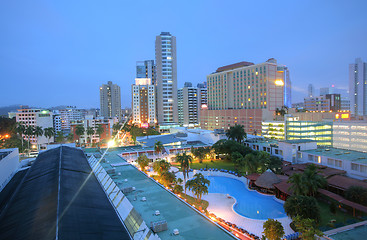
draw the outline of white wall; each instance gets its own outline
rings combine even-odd
[[[11,153],[4,158],[0,160],[0,191],[3,189],[17,171],[19,167],[19,153],[18,148],[15,148],[11,149],[0,149],[0,152],[4,152],[11,151]]]

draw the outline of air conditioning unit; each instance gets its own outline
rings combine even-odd
[[[151,228],[155,233],[167,230],[168,229],[167,225],[167,221],[165,220],[160,220],[162,221],[151,222]]]

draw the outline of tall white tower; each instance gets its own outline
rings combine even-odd
[[[362,116],[367,114],[367,63],[363,62],[361,58],[356,58],[354,64],[349,64],[349,87],[350,105],[350,109],[352,114]]]

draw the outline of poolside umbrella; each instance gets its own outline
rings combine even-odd
[[[255,184],[259,187],[269,189],[274,189],[273,183],[274,184],[281,182],[281,180],[269,169],[259,176],[255,182]]]

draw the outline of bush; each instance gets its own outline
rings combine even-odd
[[[345,194],[346,199],[347,199],[356,203],[358,203],[367,206],[367,189],[359,186],[352,186],[346,190],[344,194]]]

